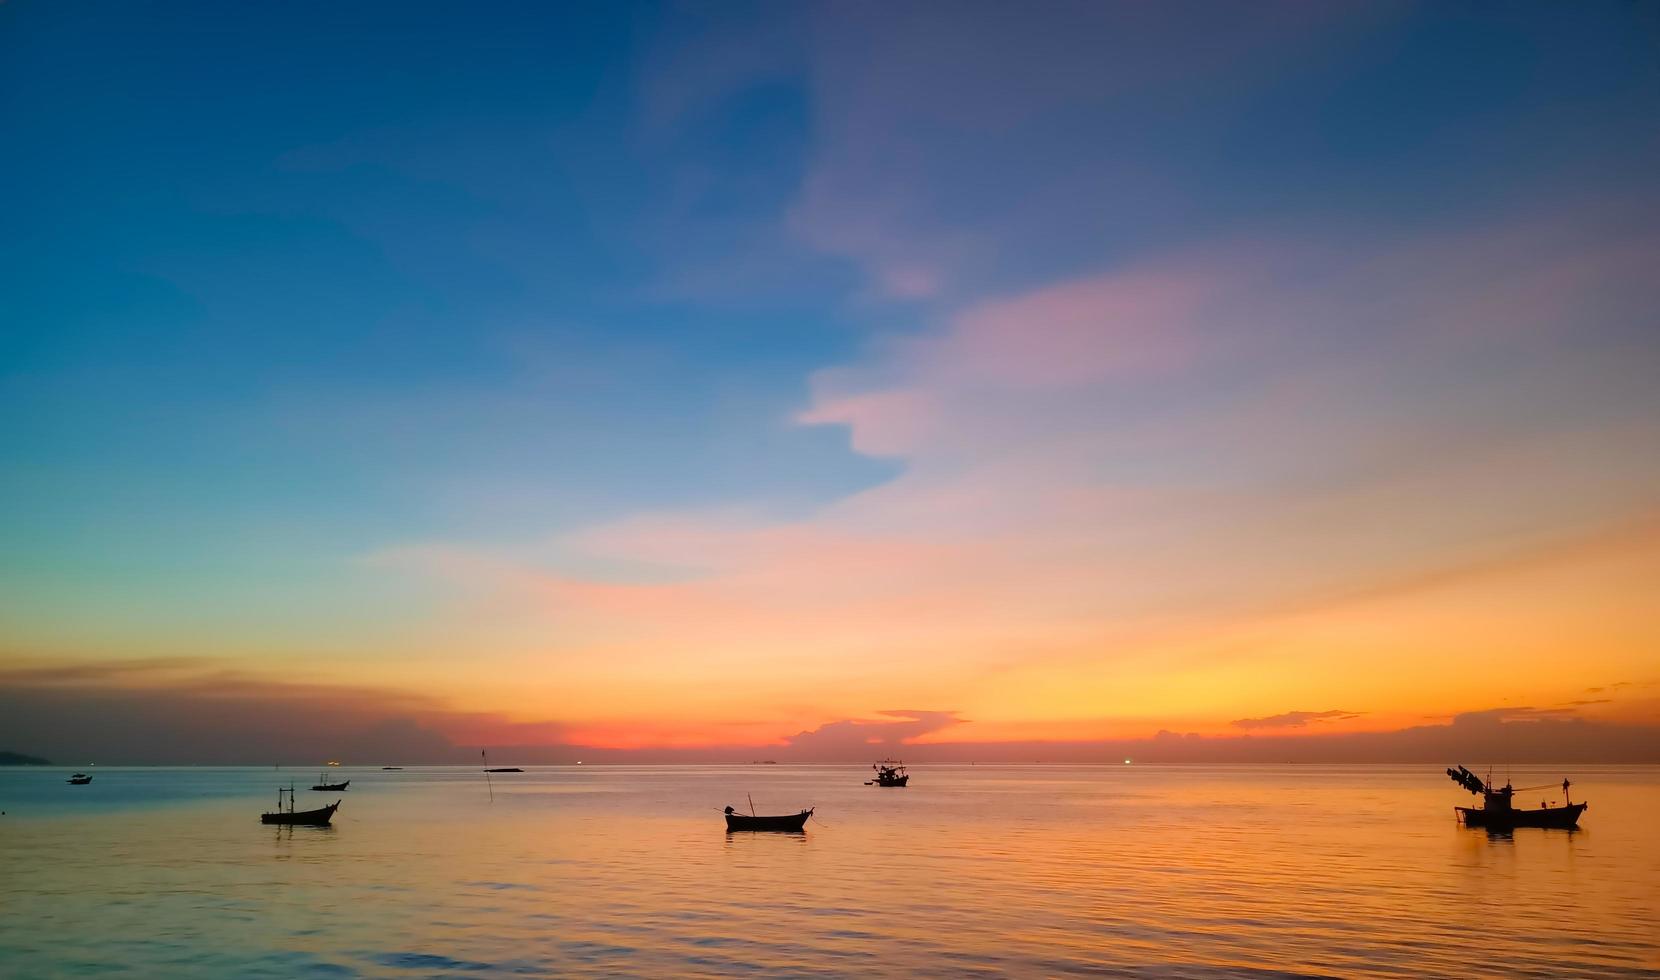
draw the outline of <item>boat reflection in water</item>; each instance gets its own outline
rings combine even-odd
[[[1490,780],[1484,780],[1462,766],[1446,769],[1449,777],[1470,792],[1483,796],[1483,807],[1454,807],[1464,826],[1503,832],[1517,828],[1576,829],[1579,818],[1588,807],[1587,803],[1573,803],[1569,797],[1570,781],[1565,778],[1560,785],[1564,799],[1563,806],[1553,806],[1547,801],[1542,801],[1538,809],[1514,807],[1514,793],[1536,789],[1555,789],[1555,784],[1515,788],[1508,783],[1496,789]]]

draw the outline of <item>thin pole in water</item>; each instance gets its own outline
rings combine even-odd
[[[490,801],[493,803],[493,784],[491,780],[488,766],[487,751],[481,748],[481,758],[483,759]]]

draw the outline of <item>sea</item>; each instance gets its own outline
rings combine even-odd
[[[909,788],[867,787],[863,766],[541,767],[488,777],[476,767],[339,767],[326,776],[352,781],[344,793],[310,792],[318,768],[91,768],[91,785],[67,786],[67,768],[5,767],[0,776],[0,977],[116,976],[173,978],[699,976],[830,977],[1660,977],[1660,767],[1515,768],[1494,773],[1524,787],[1519,806],[1560,801],[1563,775],[1590,805],[1578,831],[1518,830],[1507,836],[1459,826],[1452,807],[1472,800],[1436,766],[913,766]],[[292,782],[303,809],[342,800],[331,828],[264,826],[258,818]],[[726,833],[723,806],[769,814],[815,808],[804,833]]]

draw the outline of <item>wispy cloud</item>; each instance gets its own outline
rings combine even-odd
[[[1361,717],[1362,713],[1339,710],[1325,711],[1293,711],[1265,717],[1240,719],[1229,722],[1232,726],[1244,729],[1304,728],[1312,722],[1340,721]]]
[[[846,426],[854,450],[900,461],[895,478],[791,520],[737,507],[645,513],[509,551],[451,541],[382,551],[379,567],[441,574],[481,603],[470,624],[513,623],[512,647],[585,700],[695,713],[706,726],[728,713],[723,698],[792,702],[812,689],[818,717],[851,717],[891,682],[915,686],[981,720],[1031,710],[1079,718],[1092,697],[1142,697],[1176,688],[1170,672],[1196,665],[1155,651],[1306,646],[1306,621],[1326,616],[1339,646],[1367,642],[1359,624],[1340,625],[1343,610],[1384,602],[1437,610],[1487,583],[1614,561],[1627,579],[1660,551],[1648,524],[1660,463],[1650,452],[1660,404],[1639,363],[1627,362],[1622,319],[1657,289],[1626,261],[1587,262],[1584,250],[1602,214],[1554,216],[1438,238],[1367,245],[1266,242],[1202,249],[967,305],[929,329],[876,339],[852,362],[818,372],[799,423]],[[1260,671],[1245,680],[1252,700],[1211,706],[1215,726],[1279,699]],[[1599,255],[1636,255],[1653,233],[1631,229],[1597,238]],[[681,693],[714,666],[741,680],[690,696]],[[1561,588],[1532,613],[1583,608]],[[1591,334],[1574,311],[1588,308],[1615,326]],[[604,580],[579,570],[597,564],[635,572]],[[1373,717],[1423,706],[1358,704]],[[1441,657],[1425,649],[1419,667],[1431,670]],[[1442,625],[1436,644],[1464,642]],[[1226,623],[1259,618],[1230,638]],[[1469,680],[1447,698],[1478,694]],[[1562,287],[1541,298],[1538,280]],[[1534,383],[1513,384],[1524,364]]]
[[[1168,166],[1145,166],[1142,158],[1176,120],[1196,116],[1195,95],[1226,76],[1223,97],[1204,100],[1211,110],[1225,115],[1251,90],[1273,84],[1284,70],[1284,59],[1337,20],[1371,21],[1375,14],[1304,7],[1258,7],[1249,17],[1207,6],[1199,16],[1165,18],[1134,8],[1095,4],[1058,4],[1040,18],[1017,18],[996,4],[962,4],[951,9],[855,3],[824,8],[815,15],[808,61],[816,118],[813,151],[789,225],[806,243],[856,264],[877,292],[898,299],[934,299],[1004,287],[1027,266],[1026,253],[1054,249],[1057,240],[1097,247],[1122,223],[1157,229],[1183,207]]]
[[[873,751],[895,751],[920,736],[945,730],[965,722],[953,711],[892,710],[877,712],[884,720],[847,719],[823,724],[809,731],[802,731],[786,739],[786,744],[803,758],[841,759],[856,758]]]

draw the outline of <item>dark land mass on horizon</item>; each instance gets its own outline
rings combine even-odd
[[[0,669],[0,744],[33,748],[54,758],[95,759],[102,765],[316,765],[330,759],[361,766],[479,763],[483,746],[494,758],[520,765],[607,764],[868,764],[874,759],[893,756],[914,764],[1088,764],[1157,763],[1354,764],[1660,764],[1660,724],[1585,716],[1581,708],[1608,703],[1607,698],[1556,705],[1481,706],[1396,729],[1345,730],[1365,713],[1331,705],[1287,705],[1287,712],[1234,720],[1228,732],[1159,731],[1139,737],[1061,740],[974,741],[963,738],[972,720],[958,711],[877,705],[864,717],[832,720],[764,742],[620,748],[584,744],[576,727],[556,720],[520,724],[497,716],[458,715],[437,701],[380,690],[242,680],[231,684],[210,676],[134,688],[122,686],[126,673],[109,664],[32,671]],[[1621,683],[1639,693],[1626,698],[1636,719],[1660,680]],[[451,727],[488,734],[462,736],[449,734]]]
[[[13,766],[52,766],[50,760],[43,758],[7,751],[0,751],[0,765]]]
[[[1148,738],[1064,741],[969,742],[915,740],[927,734],[903,723],[839,722],[786,737],[780,745],[614,748],[575,744],[492,744],[492,750],[523,765],[625,764],[752,765],[761,748],[778,764],[868,764],[872,758],[897,755],[913,765],[946,764],[1015,765],[1046,764],[1176,764],[1466,764],[1563,765],[1660,763],[1660,727],[1513,713],[1514,708],[1463,713],[1444,723],[1375,732],[1211,735],[1163,731]],[[312,765],[335,758],[350,766],[477,764],[478,747],[454,743],[439,731],[408,718],[353,723],[318,716],[303,736],[256,724],[217,726],[183,714],[149,713],[112,722],[71,712],[12,716],[7,722],[25,726],[59,757],[96,758],[106,765]]]

